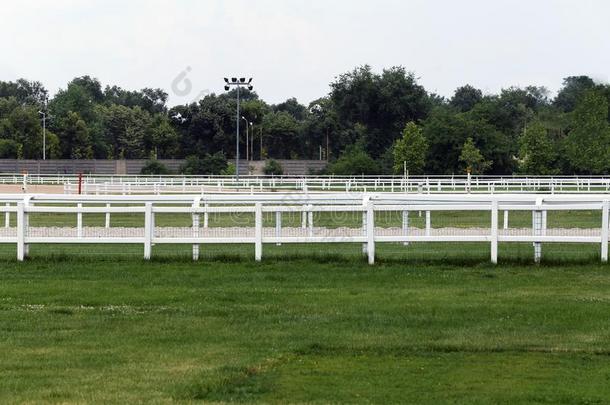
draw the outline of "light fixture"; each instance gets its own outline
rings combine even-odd
[[[237,78],[233,77],[232,79],[231,77],[231,82],[233,83],[237,83],[238,79],[237,81]]]
[[[229,91],[230,87],[227,85],[224,86],[225,91]]]
[[[225,83],[229,83],[229,79],[225,77],[224,79]]]
[[[245,83],[246,79],[243,77],[239,79],[241,83]]]

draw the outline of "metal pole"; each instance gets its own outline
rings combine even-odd
[[[237,113],[236,120],[237,124],[236,131],[236,180],[239,180],[239,138],[240,132],[239,134],[240,112],[240,86],[238,85],[236,86],[237,90]]]
[[[46,160],[46,113],[43,113],[43,160]]]

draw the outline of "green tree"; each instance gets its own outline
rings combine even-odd
[[[421,174],[425,166],[425,161],[428,148],[428,144],[419,127],[413,122],[409,122],[405,127],[403,131],[403,136],[396,141],[393,150],[394,163],[393,168],[395,173],[402,173],[405,166],[409,173],[416,174]]]
[[[476,146],[472,138],[468,137],[462,148],[461,155],[460,153],[459,161],[465,165],[465,168],[468,173],[481,174],[490,168],[493,162],[485,159],[478,148]]]
[[[450,101],[450,105],[456,108],[461,112],[465,112],[470,110],[478,103],[482,100],[482,90],[477,89],[470,85],[466,85],[456,89],[454,95]]]
[[[572,128],[567,137],[565,145],[565,151],[569,162],[576,171],[592,174],[605,174],[610,168],[610,127],[608,123],[608,101],[598,90],[588,90],[575,107],[572,119]]]
[[[520,153],[519,172],[531,175],[546,175],[558,173],[553,166],[556,156],[553,144],[548,135],[546,128],[539,122],[531,123],[520,139]]]
[[[378,163],[369,156],[360,143],[356,143],[356,144],[349,146],[337,160],[329,166],[328,171],[330,174],[339,175],[371,175],[380,174],[381,169]]]
[[[72,159],[91,159],[93,154],[90,135],[86,124],[76,112],[69,112],[65,120],[64,129],[60,138],[62,144],[64,148],[64,156],[67,156]],[[66,149],[68,153],[66,155]]]
[[[280,163],[274,159],[270,159],[266,161],[266,162],[263,170],[265,175],[278,175],[278,176],[283,174],[283,169]]]

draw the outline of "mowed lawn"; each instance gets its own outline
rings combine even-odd
[[[138,258],[141,246],[125,255],[87,255],[87,249],[64,256],[33,246],[32,259],[18,264],[10,250],[0,252],[0,403],[136,403],[201,402],[234,403],[607,403],[610,399],[610,267],[595,260],[551,261],[537,267],[520,260],[493,266],[485,262],[487,246],[470,261],[448,254],[433,262],[388,258],[371,267],[357,256],[270,256],[257,264],[245,256],[224,254],[194,263],[184,257],[159,255],[149,263]]]

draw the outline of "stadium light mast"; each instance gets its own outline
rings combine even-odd
[[[236,180],[239,180],[239,140],[240,132],[239,134],[240,114],[240,88],[243,86],[247,88],[250,92],[253,88],[251,84],[253,78],[249,78],[246,82],[246,78],[242,77],[240,78],[232,77],[231,79],[227,78],[224,78],[225,83],[224,87],[225,91],[229,91],[231,86],[236,87],[237,91],[237,96],[236,94],[237,101],[236,124]]]
[[[42,115],[43,127],[43,139],[42,158],[44,160],[46,160],[46,129],[47,109],[47,105],[48,101],[45,97],[44,106],[44,111],[38,111],[39,114]]]

